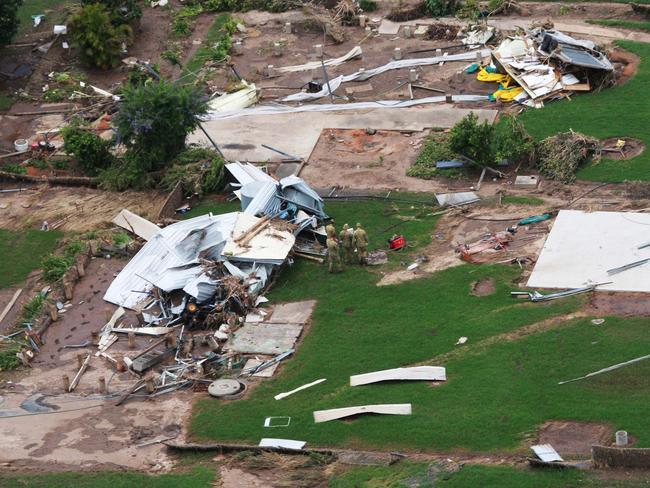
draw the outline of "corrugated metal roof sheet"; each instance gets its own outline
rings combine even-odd
[[[256,181],[266,181],[275,182],[275,180],[269,175],[256,166],[250,163],[233,162],[226,165],[226,167],[230,173],[234,176],[241,185],[244,185]]]
[[[104,295],[104,300],[127,308],[138,309],[148,298],[147,292],[152,289],[152,281],[163,286],[167,289],[180,289],[187,283],[182,281],[200,274],[201,268],[197,260],[201,255],[211,259],[218,259],[225,244],[232,232],[239,213],[235,212],[216,216],[210,214],[179,222],[164,228],[150,239],[117,276]]]
[[[245,202],[242,199],[242,209],[245,214],[256,216],[259,215],[268,215],[273,216],[279,213],[282,201],[277,196],[277,182],[264,182],[261,184],[256,182],[242,186],[242,194],[253,187],[257,192],[253,198],[245,208],[244,206]]]

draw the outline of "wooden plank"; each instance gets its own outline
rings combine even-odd
[[[392,415],[411,415],[412,411],[412,407],[410,403],[408,404],[381,404],[358,406],[340,408],[334,409],[315,411],[313,413],[315,423],[325,422],[350,416],[368,413]]]
[[[412,367],[391,369],[350,376],[350,386],[357,386],[384,381],[407,380],[445,381],[446,381],[446,371],[444,367],[428,366],[420,366],[418,367]]]
[[[83,375],[87,368],[89,364],[92,354],[88,354],[82,365],[79,370],[69,387],[68,391],[70,392],[74,391],[80,380],[82,375]]]
[[[129,231],[147,241],[153,237],[161,229],[157,225],[142,217],[126,209],[122,209],[113,220],[113,223]]]
[[[0,315],[0,323],[1,323],[14,305],[17,300],[21,294],[23,290],[22,289],[18,289],[14,294],[9,302],[5,307]]]
[[[118,400],[115,404],[117,406],[121,405],[126,399],[138,389],[145,385],[146,381],[147,380],[143,379],[137,382],[128,389]]]

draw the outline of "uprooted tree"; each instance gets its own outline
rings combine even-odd
[[[18,9],[22,4],[24,0],[2,0],[0,3],[0,48],[1,48],[9,44],[12,40],[17,31],[19,24],[17,14]]]

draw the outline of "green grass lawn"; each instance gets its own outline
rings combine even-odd
[[[354,468],[342,475],[334,477],[329,484],[330,488],[407,488],[409,481],[419,481],[421,487],[456,488],[557,488],[630,488],[648,486],[645,481],[633,481],[599,480],[592,474],[576,470],[553,470],[520,468],[504,466],[467,465],[455,473],[438,473],[433,484],[427,484],[429,464],[421,464],[404,462],[390,466]]]
[[[153,476],[135,472],[81,472],[77,473],[69,472],[32,475],[0,474],[0,485],[4,488],[68,488],[72,485],[76,488],[130,488],[134,487],[143,488],[210,488],[215,476],[214,472],[204,467],[196,467],[191,472],[183,473],[164,474]]]
[[[10,109],[14,102],[14,98],[10,95],[6,93],[0,92],[0,112],[4,111],[8,111]]]
[[[502,199],[502,204],[528,205],[533,206],[541,206],[545,204],[544,200],[540,198],[532,196],[514,195],[505,195]]]
[[[206,399],[198,403],[192,424],[193,435],[201,439],[243,440],[257,443],[261,437],[276,436],[308,440],[312,445],[334,445],[434,449],[461,446],[480,448],[511,446],[517,442],[521,423],[514,424],[516,431],[495,435],[505,428],[500,422],[486,422],[494,412],[485,411],[480,418],[460,416],[452,427],[447,427],[448,420],[437,406],[443,391],[458,383],[450,369],[450,383],[434,389],[428,384],[403,383],[351,389],[347,387],[349,375],[374,370],[403,366],[426,360],[455,349],[459,336],[469,336],[470,344],[485,338],[574,310],[581,299],[532,304],[515,301],[508,294],[520,272],[517,267],[461,265],[429,277],[394,286],[377,287],[378,273],[352,265],[339,275],[328,275],[326,266],[300,260],[282,274],[269,296],[272,303],[312,298],[318,299],[313,325],[295,357],[286,362],[280,375],[256,388],[247,400],[229,403]],[[401,204],[396,214],[393,204],[372,201],[354,203],[328,202],[327,210],[340,224],[361,221],[366,225],[373,246],[381,246],[391,231],[381,234],[382,230],[401,220],[396,215],[418,211],[417,205]],[[312,410],[362,404],[413,402],[414,415],[409,417],[365,417],[351,422],[313,423]],[[421,246],[427,244],[434,229],[435,216],[402,223],[400,230],[409,240]],[[283,400],[275,402],[273,395],[322,377],[327,377],[327,382]],[[497,293],[478,298],[470,293],[472,283],[484,277],[493,277]],[[292,419],[290,428],[269,430],[262,427],[264,417],[273,415],[290,415]],[[489,435],[463,435],[464,428],[477,429],[475,423],[482,424]],[[410,259],[402,253],[394,258],[410,264]],[[445,408],[458,414],[458,405]]]
[[[638,55],[642,59],[637,75],[623,85],[604,90],[598,93],[590,93],[574,97],[572,101],[565,101],[550,103],[540,110],[531,109],[522,114],[521,119],[530,133],[537,138],[542,138],[571,129],[599,138],[630,136],[644,141],[646,146],[650,145],[650,134],[647,129],[647,122],[650,117],[650,102],[647,97],[650,86],[650,44],[623,41],[619,41],[618,45]],[[627,180],[650,180],[650,150],[646,150],[636,158],[624,161],[603,159],[601,162],[589,165],[578,172],[578,179],[611,182],[621,182]]]
[[[56,248],[57,242],[64,234],[58,231],[51,231],[45,232],[38,230],[14,231],[0,229],[0,254],[3,258],[0,263],[0,288],[8,287],[22,282],[31,271],[40,267],[42,258]]]
[[[646,21],[638,21],[618,19],[595,19],[593,20],[587,20],[587,23],[598,25],[601,25],[609,27],[618,27],[626,29],[637,30],[643,31],[650,32],[650,22]]]
[[[199,48],[192,57],[186,64],[182,72],[181,77],[184,83],[192,83],[196,78],[196,74],[205,64],[210,59],[211,51],[211,47],[219,42],[228,35],[224,27],[225,23],[232,17],[227,13],[222,13],[215,16],[214,22],[207,34],[206,38],[203,44],[204,47]]]
[[[18,35],[26,34],[31,32],[49,30],[54,24],[63,20],[63,10],[66,6],[80,3],[72,0],[24,0],[22,5],[18,11],[19,28]],[[36,28],[33,27],[32,15],[45,14],[45,18],[43,18],[40,25]]]

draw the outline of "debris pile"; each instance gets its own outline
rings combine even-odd
[[[302,330],[302,323],[265,321],[268,312],[256,307],[267,301],[263,294],[280,267],[291,261],[298,237],[301,245],[319,252],[318,233],[325,234],[322,224],[328,218],[324,211],[322,199],[301,179],[293,176],[277,181],[253,165],[235,163],[226,165],[237,181],[235,194],[242,200],[242,211],[216,215],[209,214],[174,223],[162,229],[125,209],[116,217],[115,223],[148,241],[116,277],[104,295],[104,300],[120,306],[97,337],[97,356],[102,356],[121,370],[127,369],[142,377],[125,396],[145,388],[153,395],[211,381],[222,376],[269,376],[280,361],[294,353],[293,347]],[[113,357],[108,350],[121,337],[127,338],[131,347],[137,335],[158,339],[136,356]],[[228,397],[239,394],[245,386],[235,387],[238,379],[227,383],[211,385],[215,396]]]
[[[544,101],[567,96],[577,91],[587,91],[598,89],[613,82],[613,66],[603,51],[592,41],[575,39],[557,30],[536,28],[526,32],[524,36],[515,36],[505,39],[492,53],[492,65],[493,75],[488,79],[480,71],[478,79],[484,81],[497,81],[501,87],[493,96],[506,101],[514,100],[527,106],[538,108],[542,107]]]

